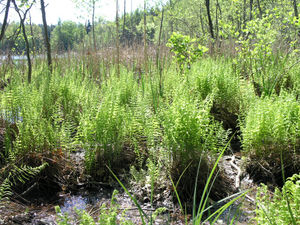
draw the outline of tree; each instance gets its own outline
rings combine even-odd
[[[205,0],[208,19],[209,29],[211,37],[212,38],[214,39],[214,34],[213,25],[210,12],[210,0]]]
[[[41,6],[42,17],[44,30],[44,37],[45,43],[47,54],[48,70],[49,68],[50,73],[52,73],[52,66],[51,51],[51,47],[48,34],[48,31],[46,17],[45,7],[44,0],[40,0]]]
[[[54,49],[58,50],[59,51],[67,51],[75,48],[77,44],[78,43],[79,43],[83,40],[84,36],[85,30],[83,25],[78,25],[74,22],[68,21],[61,22],[59,19],[58,25],[53,29],[51,36],[51,43]]]
[[[98,50],[97,49],[96,39],[95,32],[95,15],[96,3],[100,1],[101,0],[74,0],[78,7],[79,8],[80,8],[84,7],[90,15],[90,12],[92,12],[92,19],[91,17],[92,25],[92,31],[93,43],[94,51]]]
[[[0,36],[0,43],[2,39],[3,39],[5,31],[7,24],[7,22],[9,11],[11,0],[7,0],[7,2],[5,8],[5,14],[3,20],[1,31]]]
[[[16,11],[18,15],[20,20],[20,24],[22,31],[25,43],[26,50],[26,54],[28,67],[28,83],[31,83],[31,81],[32,67],[30,55],[30,50],[28,38],[26,33],[25,24],[24,22],[26,18],[27,14],[31,8],[34,2],[30,3],[28,1],[24,3],[22,2],[21,6],[27,5],[24,7],[26,8],[24,12],[22,11],[16,3],[15,0],[12,0],[13,5],[14,3],[15,11]]]

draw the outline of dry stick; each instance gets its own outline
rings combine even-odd
[[[230,163],[231,166],[235,168],[238,172],[237,172],[235,185],[236,189],[239,189],[240,185],[240,183],[241,169],[235,164],[234,163],[235,159],[235,155],[234,154],[231,158]]]
[[[35,188],[37,185],[36,181],[35,183],[22,193],[21,192],[20,196],[24,196],[25,195]]]

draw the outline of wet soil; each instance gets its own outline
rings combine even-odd
[[[105,203],[108,207],[109,206],[114,188],[118,190],[117,201],[120,213],[126,209],[125,218],[130,220],[135,224],[142,224],[138,209],[130,198],[119,186],[116,182],[110,183],[92,182],[85,178],[79,177],[83,166],[84,154],[84,150],[79,150],[70,154],[70,159],[77,168],[82,168],[76,170],[77,178],[77,183],[70,189],[63,190],[57,194],[57,198],[51,202],[37,202],[33,205],[21,203],[21,201],[16,201],[16,196],[12,196],[11,201],[3,201],[0,205],[0,224],[18,224],[27,225],[31,224],[35,225],[46,224],[51,225],[56,223],[57,216],[54,209],[56,205],[60,206],[63,213],[68,213],[74,220],[70,224],[77,224],[74,208],[86,210],[91,215],[96,218],[99,214],[101,205]],[[238,172],[231,164],[232,155],[223,156],[220,166],[225,173],[236,192],[252,188],[253,190],[249,192],[243,202],[239,201],[234,204],[221,215],[217,224],[225,224],[237,214],[236,224],[252,224],[251,219],[254,215],[255,206],[254,202],[256,191],[256,186],[246,173],[241,175],[240,187],[236,188],[235,185]],[[137,185],[128,185],[130,192],[136,196],[139,201],[141,206],[145,212],[149,215],[155,211],[158,207],[165,207],[166,211],[156,219],[155,224],[184,224],[184,217],[180,211],[178,204],[174,203],[174,197],[170,188],[159,190],[159,195],[154,196],[154,203],[151,207],[150,200],[149,187],[140,187]],[[237,152],[234,163],[239,167],[241,166],[241,160]],[[166,184],[165,187],[171,187],[170,184]],[[221,204],[215,207],[216,208],[222,205]]]

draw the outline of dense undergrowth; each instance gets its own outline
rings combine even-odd
[[[34,64],[32,83],[23,82],[22,70],[15,70],[10,84],[0,92],[3,145],[0,150],[1,158],[1,170],[8,174],[10,169],[7,165],[13,164],[37,167],[46,162],[51,169],[46,170],[54,177],[61,173],[55,168],[70,152],[85,149],[85,172],[97,180],[107,181],[110,176],[107,166],[119,175],[133,167],[138,171],[142,171],[149,162],[156,164],[159,169],[171,175],[175,182],[181,179],[178,188],[179,196],[186,200],[191,200],[194,186],[197,168],[200,156],[205,155],[199,177],[207,177],[217,155],[224,147],[233,133],[238,134],[241,142],[245,165],[259,181],[267,181],[271,174],[273,184],[281,184],[282,178],[277,178],[281,173],[280,153],[282,153],[287,176],[291,176],[299,170],[300,132],[300,106],[298,98],[300,90],[300,68],[291,61],[285,67],[292,66],[290,70],[280,69],[289,75],[279,83],[280,92],[273,91],[259,95],[253,82],[237,73],[232,59],[220,57],[204,57],[183,73],[177,73],[176,65],[172,64],[168,69],[163,71],[162,80],[155,70],[150,70],[148,74],[135,72],[122,66],[119,77],[115,72],[114,67],[98,63],[100,70],[106,71],[97,77],[92,73],[84,59],[70,57],[59,61],[50,75],[44,62]],[[225,198],[231,191],[221,173],[216,181],[217,188],[211,190],[214,199]],[[7,186],[7,176],[1,176],[1,184]],[[204,187],[205,180],[199,179],[200,186]],[[286,85],[289,78],[290,85]]]

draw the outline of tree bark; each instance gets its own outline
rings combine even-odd
[[[299,17],[297,5],[297,0],[293,0],[294,13],[296,18],[299,19]]]
[[[95,53],[97,49],[96,43],[95,32],[95,0],[93,0],[92,3],[92,9],[93,7],[92,12],[92,26],[93,40],[94,49]]]
[[[51,51],[51,47],[49,38],[48,33],[48,28],[47,24],[46,17],[45,7],[44,0],[40,0],[41,6],[42,17],[44,30],[44,40],[47,53],[47,56],[48,68],[50,72],[51,74],[52,72],[52,62]]]
[[[209,29],[211,37],[214,39],[214,34],[213,25],[210,12],[210,0],[205,0],[207,13],[209,26]]]
[[[218,41],[219,37],[219,27],[218,12],[218,7],[219,3],[218,0],[216,0],[216,38]]]
[[[32,22],[31,14],[29,11],[29,19],[30,29],[32,40],[32,49],[33,57],[35,58],[36,53],[35,50],[36,50],[35,47],[35,38],[34,36]]]
[[[116,71],[118,78],[120,75],[120,57],[119,40],[119,19],[118,10],[119,12],[118,0],[116,0],[116,61],[117,67]]]
[[[162,31],[163,27],[164,13],[164,6],[162,9],[162,14],[160,26],[158,41],[157,53],[156,58],[156,64],[159,74],[160,78],[159,83],[159,89],[161,96],[162,94],[162,70],[161,63],[159,59],[160,59],[160,55],[161,39]]]
[[[125,35],[126,21],[126,0],[124,0],[124,8],[123,23],[123,30],[122,34],[124,41],[125,39]]]
[[[19,17],[23,35],[25,43],[26,53],[28,68],[28,76],[27,74],[28,79],[28,83],[31,83],[32,67],[31,61],[30,54],[29,42],[27,36],[24,22],[26,18],[26,16],[28,12],[31,8],[33,4],[30,5],[26,10],[23,15],[23,18],[20,12],[20,10],[17,5],[15,1],[16,0],[12,0],[13,5],[14,3],[15,10],[17,13]]]
[[[11,0],[7,0],[6,8],[5,10],[5,14],[3,20],[1,31],[0,36],[0,41],[3,39],[5,32],[7,24],[7,22],[9,11]]]
[[[250,14],[249,19],[251,22],[252,18],[253,4],[253,0],[250,0]]]
[[[162,10],[162,15],[160,23],[160,26],[158,39],[158,43],[156,55],[156,65],[159,70],[159,57],[160,53],[161,37],[163,25],[164,15],[164,7]]]

